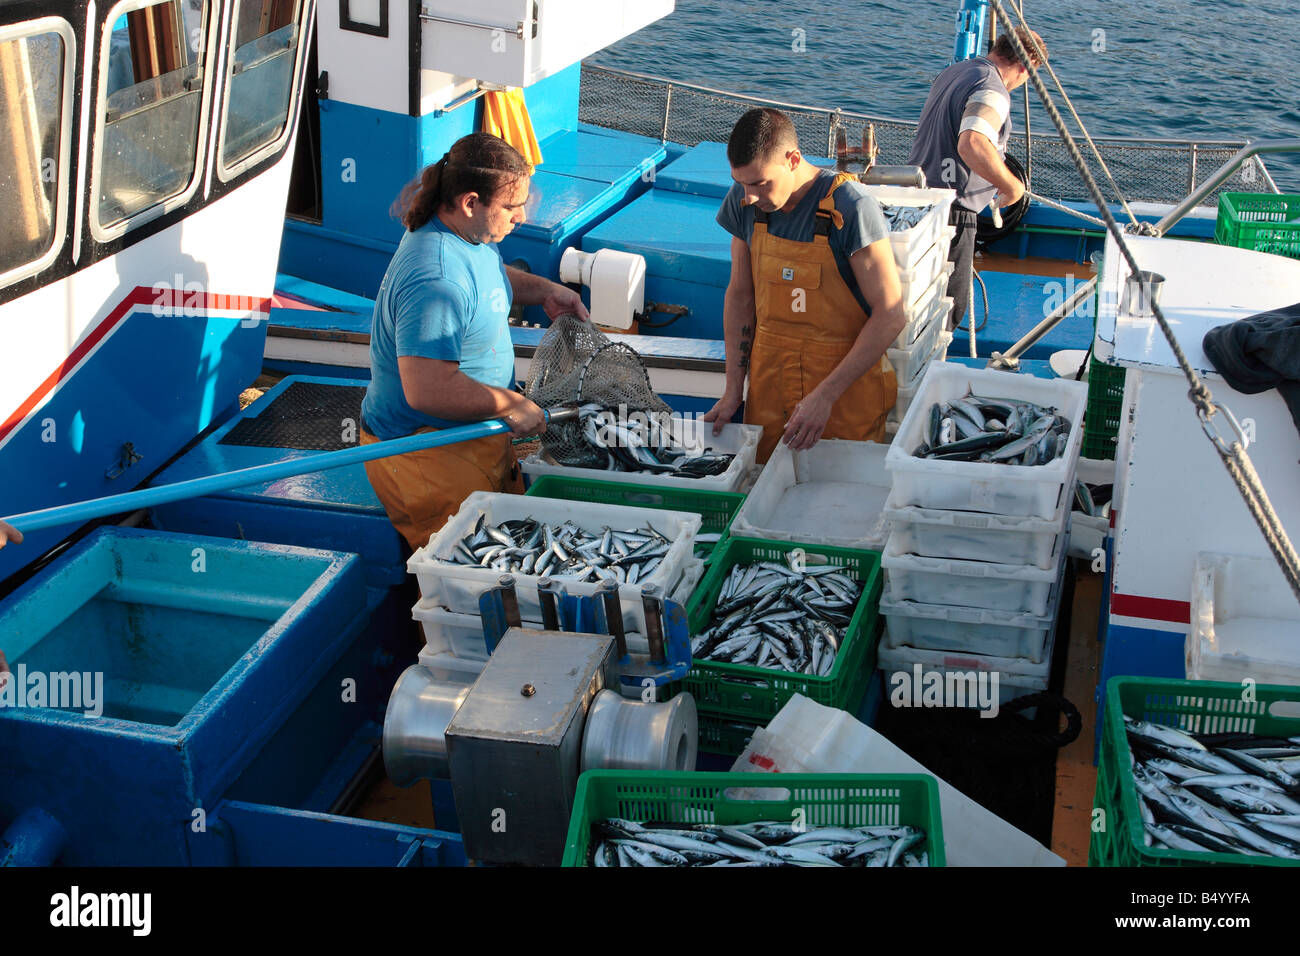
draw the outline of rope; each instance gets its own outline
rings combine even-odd
[[[1300,560],[1267,496],[1241,441],[1241,431],[1230,411],[1219,406],[1188,361],[1160,307],[1153,300],[1151,307],[1158,324],[1189,384],[1189,398],[1195,406],[1204,431],[1216,449],[1298,600],[1300,600]],[[1029,77],[1055,126],[1130,270],[1135,275],[1141,271],[1075,141],[1066,128],[1063,120],[1019,36],[1015,33],[1001,0],[990,0],[997,15],[1006,25],[1009,39],[1029,73]],[[1238,438],[1228,445],[1212,424],[1213,416],[1222,409]]]
[[[1150,225],[1139,222],[1133,212],[1086,128],[1083,122],[1050,63],[1044,58],[1041,65],[1046,69],[1094,155],[1100,167],[1133,226],[1139,233],[1153,235]],[[1019,38],[1013,36],[1012,42],[1022,57],[1022,61],[1028,68],[1029,62]],[[1029,30],[1021,8],[1016,10],[1021,25]],[[1008,17],[1000,7],[998,12],[1007,22],[1009,32],[1014,33]],[[1056,123],[1063,137],[1068,136],[1060,122]],[[1031,67],[1031,73],[1036,76],[1038,72]],[[1027,130],[1027,148],[1029,143]]]
[[[1039,203],[1069,214],[1097,226],[1106,228],[1106,221],[1098,218],[1027,190],[1027,195]]]

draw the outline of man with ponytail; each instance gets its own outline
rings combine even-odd
[[[531,167],[511,145],[488,133],[475,133],[459,139],[442,159],[427,168],[403,192],[393,209],[407,228],[377,294],[371,334],[371,381],[362,405],[361,444],[478,421],[503,418],[517,436],[532,436],[546,430],[542,410],[515,390],[514,353],[508,321],[512,301],[541,306],[553,318],[566,312],[588,317],[576,291],[503,264],[496,245],[524,220]],[[366,462],[366,472],[391,521],[413,550],[424,545],[474,490],[522,492],[522,485],[508,436],[501,435]]]

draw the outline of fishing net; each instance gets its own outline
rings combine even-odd
[[[630,346],[612,341],[592,325],[573,315],[564,315],[555,319],[541,341],[533,358],[525,390],[527,397],[542,408],[594,404],[616,412],[671,415],[671,408],[654,393],[639,355]],[[551,424],[542,437],[543,446],[555,461],[565,464],[581,465],[591,454],[591,447],[584,437],[582,422],[570,420]]]

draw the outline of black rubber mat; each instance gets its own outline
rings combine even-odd
[[[1051,846],[1053,812],[1056,798],[1056,756],[1064,735],[1060,709],[1041,705],[1033,721],[1003,708],[996,719],[982,718],[976,711],[959,709],[891,708],[887,692],[874,728],[936,775],[969,797],[1046,846]],[[1063,687],[1065,662],[1070,638],[1070,610],[1073,606],[1074,574],[1071,564],[1067,566],[1048,689],[1058,695]],[[1091,702],[1072,701],[1076,708]]]
[[[306,382],[294,382],[255,417],[244,418],[221,439],[221,444],[306,450],[329,451],[356,446],[359,442],[362,401],[366,390],[364,386],[351,386]]]

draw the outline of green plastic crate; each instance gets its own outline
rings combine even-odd
[[[1300,195],[1256,193],[1220,193],[1215,239],[1220,244],[1296,258],[1300,258]]]
[[[715,754],[733,758],[739,755],[748,744],[755,730],[762,725],[751,722],[738,721],[733,719],[700,712],[697,716],[698,726],[698,748],[701,753]]]
[[[1100,362],[1094,356],[1089,364],[1088,393],[1085,420],[1085,427],[1081,449],[1082,457],[1094,459],[1114,459],[1123,408],[1123,399],[1126,369]]]
[[[702,515],[701,533],[720,535],[719,541],[705,553],[697,548],[697,555],[710,563],[720,550],[732,520],[745,500],[745,494],[726,492],[692,491],[644,485],[583,479],[552,475],[537,478],[525,493],[530,496],[601,503],[694,513]]]
[[[749,742],[755,729],[766,725],[748,721],[739,721],[727,716],[716,715],[700,709],[697,716],[699,748],[701,752],[733,757],[739,756]],[[851,714],[857,714],[869,688],[873,672],[863,669],[858,684],[850,693],[849,700],[844,709]],[[883,630],[883,620],[878,624],[878,632]]]
[[[1145,847],[1136,789],[1128,769],[1130,750],[1123,724],[1123,715],[1196,733],[1242,732],[1285,737],[1300,734],[1300,718],[1270,715],[1270,706],[1277,701],[1293,702],[1300,714],[1300,687],[1257,685],[1253,690],[1255,702],[1244,702],[1242,684],[1153,678],[1115,677],[1107,684],[1107,699],[1094,806],[1103,809],[1106,834],[1093,834],[1090,846],[1089,865],[1162,867],[1220,865],[1249,866],[1298,866],[1300,861],[1214,852],[1203,853]]]
[[[805,549],[808,565],[832,564],[845,568],[848,575],[863,584],[863,595],[848,625],[829,676],[794,675],[777,669],[707,661],[695,661],[683,684],[692,693],[700,710],[717,716],[767,722],[797,693],[829,707],[847,709],[858,678],[874,670],[880,631],[878,606],[883,585],[879,552],[829,547],[810,543],[776,542],[745,538],[728,538],[686,606],[692,636],[706,627],[725,578],[734,564],[764,560],[783,561],[792,550]]]
[[[802,810],[805,825],[877,826],[910,825],[926,830],[930,867],[946,865],[938,791],[934,777],[923,774],[850,774],[804,773],[774,774],[595,770],[584,773],[579,779],[562,866],[587,866],[592,822],[615,817],[636,821],[736,824],[760,821],[786,822],[798,819],[795,810]],[[766,799],[743,799],[733,788],[767,789]]]

